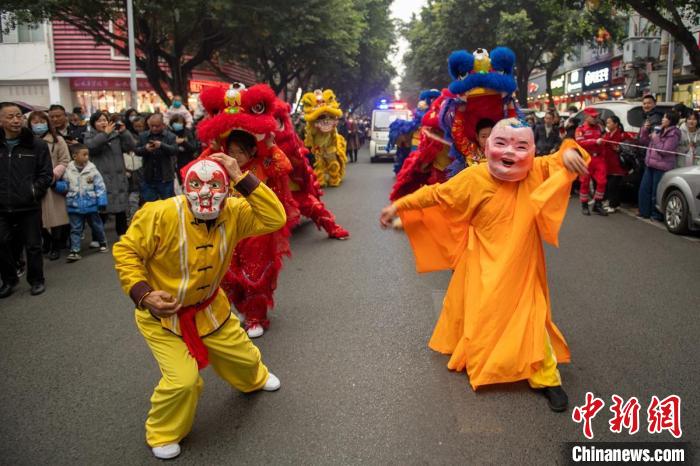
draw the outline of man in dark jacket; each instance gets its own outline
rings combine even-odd
[[[140,134],[136,154],[143,157],[143,181],[141,191],[143,202],[149,202],[174,196],[175,159],[178,152],[178,147],[175,135],[166,129],[162,114],[153,114],[147,122],[150,129]]]
[[[31,287],[31,295],[37,295],[45,292],[41,243],[41,201],[53,179],[53,168],[47,144],[33,135],[32,131],[22,127],[22,113],[19,107],[12,103],[0,103],[0,276],[3,282],[0,288],[0,299],[10,296],[19,282],[12,246],[12,234],[14,225],[25,246],[27,259],[27,279]]]
[[[656,99],[653,95],[649,94],[644,96],[642,100],[642,104],[644,123],[645,126],[652,128],[661,124],[661,121],[663,117],[663,113],[660,109],[656,108]]]
[[[534,136],[536,147],[536,155],[547,155],[555,152],[558,148],[561,142],[559,134],[559,128],[553,124],[555,117],[552,111],[547,111],[544,116],[544,122],[535,126],[534,131]]]
[[[48,115],[54,128],[66,141],[69,144],[84,143],[84,135],[87,128],[86,126],[75,126],[70,123],[65,109],[62,105],[54,104],[49,107]]]

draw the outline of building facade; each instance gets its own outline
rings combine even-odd
[[[130,79],[128,58],[122,55],[111,46],[97,43],[88,35],[69,24],[61,21],[52,21],[37,25],[19,24],[0,39],[0,63],[12,65],[0,67],[0,101],[19,101],[35,106],[45,107],[58,102],[68,109],[81,106],[85,115],[99,109],[117,112],[130,107]],[[203,87],[224,85],[229,81],[223,79],[212,71],[203,68],[194,70],[190,83],[189,109],[196,109],[198,94]],[[165,109],[165,105],[149,84],[144,74],[137,69],[138,111],[151,112]],[[249,85],[255,82],[255,76],[252,71],[235,64],[228,64],[221,67],[231,79]]]

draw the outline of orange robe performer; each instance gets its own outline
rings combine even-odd
[[[542,239],[556,246],[558,233],[567,208],[571,183],[579,173],[585,173],[589,155],[572,140],[565,141],[559,153],[534,159],[534,138],[531,130],[516,119],[504,119],[497,124],[486,144],[487,163],[464,170],[445,183],[427,186],[398,200],[383,210],[381,221],[384,227],[398,213],[415,254],[418,272],[424,272],[450,269],[454,271],[443,304],[443,308],[429,345],[432,350],[451,355],[447,368],[458,371],[466,370],[473,389],[489,384],[528,380],[532,388],[540,389],[549,400],[550,408],[556,411],[565,411],[569,401],[562,388],[557,363],[569,362],[570,354],[564,337],[552,321]]]

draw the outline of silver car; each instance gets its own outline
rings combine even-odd
[[[700,230],[700,166],[692,166],[670,170],[663,175],[657,188],[656,207],[664,216],[664,221],[668,230],[676,234],[684,234],[691,230],[695,231]]]

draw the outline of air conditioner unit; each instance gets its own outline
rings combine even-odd
[[[625,63],[641,62],[651,60],[658,60],[660,49],[660,38],[654,37],[635,37],[625,39],[623,49],[623,59]]]

